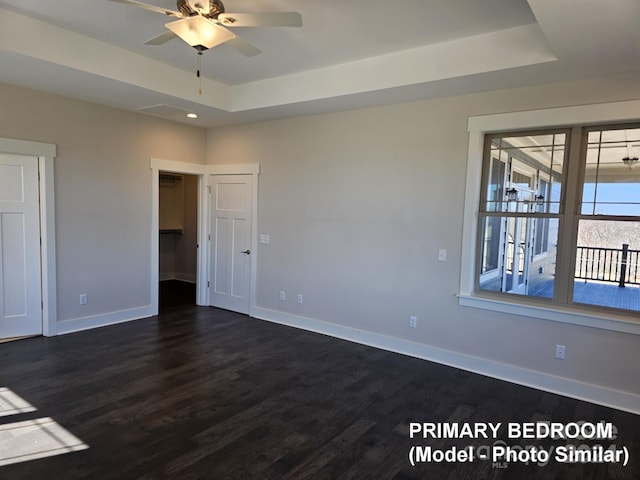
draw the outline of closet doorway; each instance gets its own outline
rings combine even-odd
[[[160,171],[158,177],[159,208],[158,212],[159,228],[159,258],[158,262],[159,270],[159,311],[165,311],[185,306],[192,306],[196,304],[196,291],[198,260],[198,176],[189,174]]]

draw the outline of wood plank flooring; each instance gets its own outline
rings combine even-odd
[[[640,417],[388,352],[265,322],[222,310],[194,306],[191,290],[174,293],[177,303],[170,300],[171,289],[168,283],[162,293],[162,312],[158,317],[52,338],[32,338],[0,345],[0,385],[32,405],[37,410],[0,417],[0,427],[48,416],[88,446],[85,450],[0,466],[0,478],[11,480],[65,479],[343,479],[640,479]],[[564,465],[552,461],[546,466],[511,464],[506,468],[493,468],[491,462],[409,464],[408,453],[412,445],[449,446],[482,445],[480,441],[410,440],[408,422],[529,422],[544,420],[564,423],[583,420],[613,422],[619,430],[615,445],[630,449],[630,466],[599,464]],[[511,445],[528,445],[536,441],[508,440]]]

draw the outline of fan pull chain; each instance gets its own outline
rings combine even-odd
[[[201,60],[202,52],[198,52],[197,63],[197,70],[196,75],[198,79],[199,83],[199,86],[198,91],[199,95],[202,95],[202,81],[200,69],[201,69]]]

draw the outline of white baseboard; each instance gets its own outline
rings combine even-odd
[[[485,359],[410,341],[309,318],[264,308],[256,307],[253,313],[255,318],[314,332],[430,361],[498,379],[552,393],[574,398],[640,415],[640,395],[577,381],[515,366]]]
[[[160,272],[159,275],[159,281],[162,281],[173,280],[175,276],[176,275],[172,272]]]
[[[176,280],[182,281],[190,283],[196,283],[196,275],[187,273],[175,272],[161,272],[159,275],[159,281]]]
[[[177,280],[195,284],[196,282],[196,276],[195,274],[176,272],[174,274],[174,279]]]
[[[147,317],[154,316],[151,305],[141,307],[113,312],[78,318],[62,321],[57,324],[57,332],[59,335],[81,331],[116,324]]]

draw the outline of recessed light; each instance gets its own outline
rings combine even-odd
[[[198,118],[198,115],[195,113],[188,113],[187,116],[189,118],[194,119]]]

